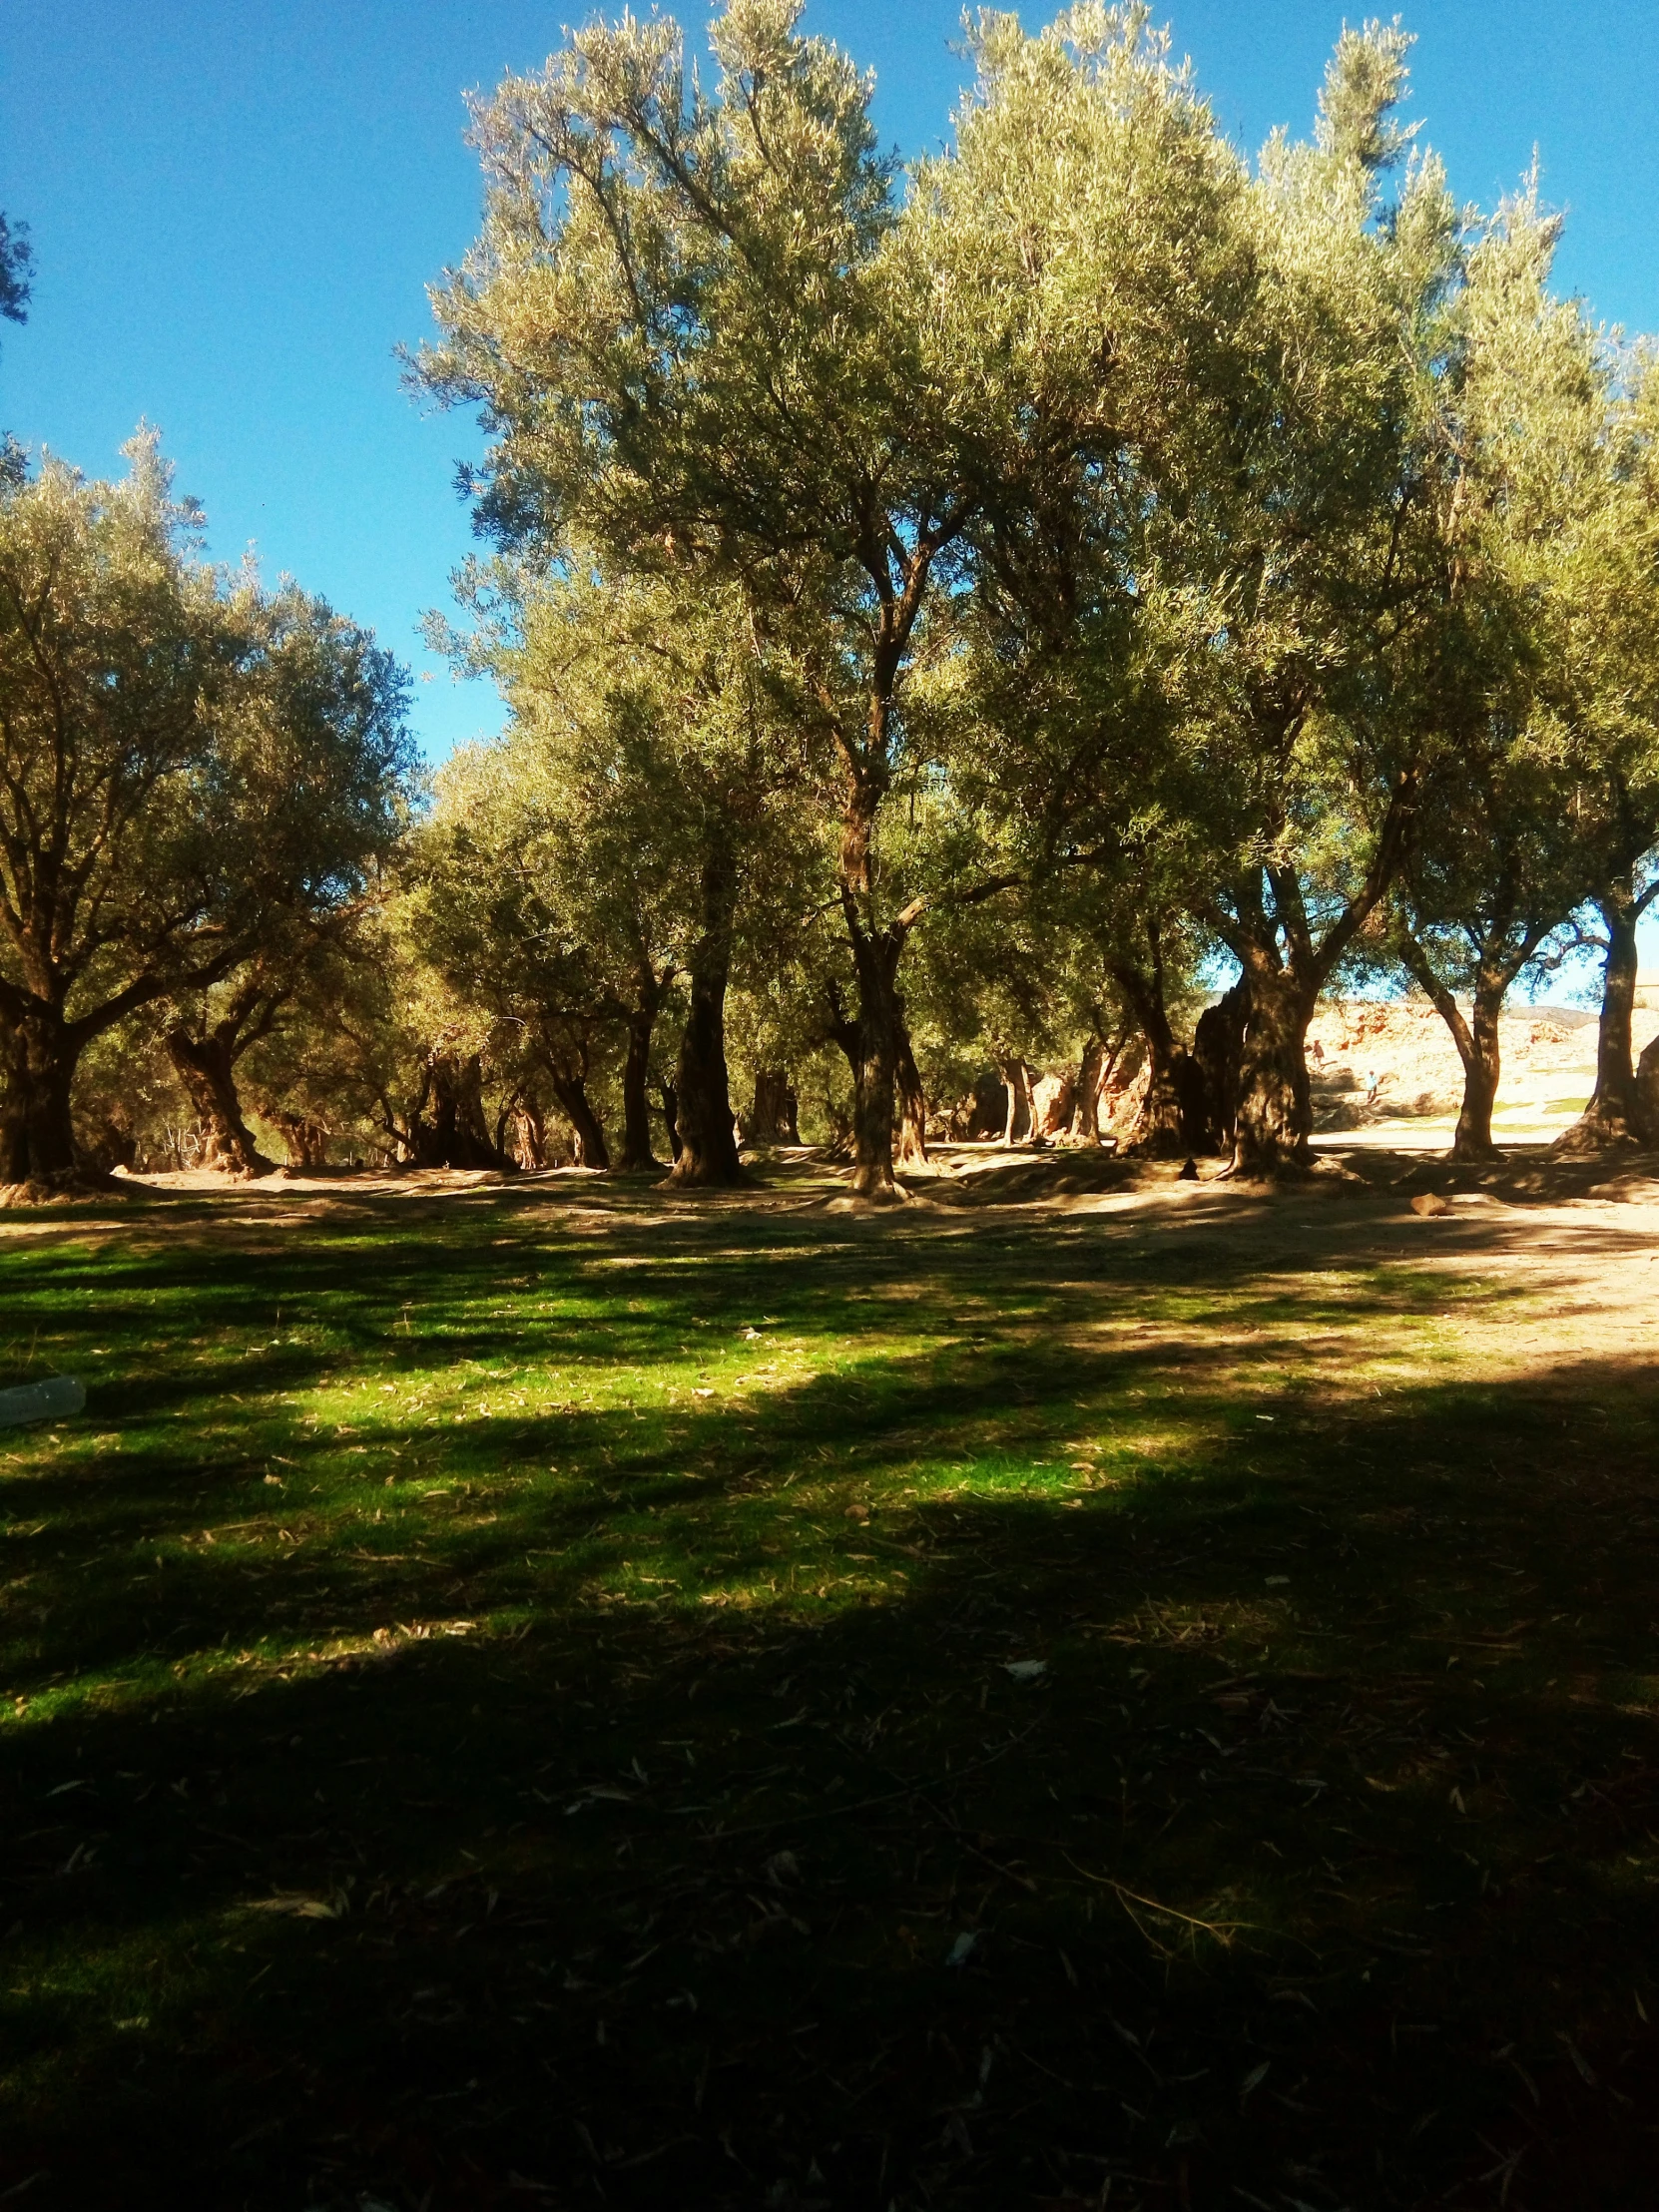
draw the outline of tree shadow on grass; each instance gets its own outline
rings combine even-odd
[[[859,1544],[905,1546],[907,1582],[812,1618],[785,1594],[723,1606],[600,1601],[591,1584],[541,1585],[519,1639],[404,1635],[332,1664],[42,1723],[13,1735],[8,2120],[0,2176],[42,2204],[496,2204],[999,2206],[1129,2204],[1619,2206],[1651,2202],[1656,1777],[1651,1584],[1655,1403],[1647,1371],[1607,1362],[1558,1368],[1521,1388],[1421,1387],[1314,1427],[1244,1431],[1225,1392],[1190,1408],[1190,1449],[1074,1501],[963,1491],[880,1506]],[[895,1428],[937,1429],[938,1380],[899,1372],[874,1409],[807,1389],[787,1430],[699,1480],[705,1515],[748,1513],[812,1434],[872,1487]],[[1055,1356],[1024,1371],[1051,1428],[1130,1370]],[[340,1579],[328,1601],[371,1632],[373,1584]],[[483,1529],[465,1565],[474,1585],[506,1571],[505,1550]],[[179,1596],[185,1617],[215,1622],[208,1571]],[[583,1532],[570,1506],[543,1531],[567,1547]],[[956,1408],[970,1428],[998,1395]]]

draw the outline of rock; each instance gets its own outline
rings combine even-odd
[[[86,1400],[85,1389],[78,1380],[70,1377],[56,1377],[34,1383],[0,1391],[0,1427],[71,1416],[83,1411]]]
[[[1451,1215],[1453,1208],[1447,1200],[1433,1193],[1419,1193],[1410,1200],[1410,1209],[1414,1215],[1425,1218]]]

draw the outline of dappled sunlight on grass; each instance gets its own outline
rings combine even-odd
[[[1236,2183],[1265,2201],[1495,2204],[1482,2138],[1587,2172],[1619,2203],[1622,2111],[1654,2078],[1636,2010],[1659,1871],[1650,1594],[1654,1406],[1645,1369],[1562,1358],[1520,1384],[1471,1358],[1459,1330],[1525,1327],[1568,1286],[1495,1267],[1525,1224],[1460,1220],[1430,1269],[1383,1204],[1182,1202],[1180,1217],[1012,1210],[847,1219],[786,1206],[556,1208],[534,1190],[308,1208],[302,1239],[193,1199],[113,1240],[27,1238],[0,1250],[5,1374],[76,1371],[90,1385],[85,1421],[0,1437],[6,1584],[4,1737],[18,1792],[7,2129],[22,2159],[89,2176],[139,2129],[165,2126],[248,2204],[487,2203],[509,2177],[657,2204],[668,2142],[690,2202],[864,2201],[998,2206],[1022,2201],[1221,2202]],[[1553,1221],[1564,1269],[1592,1228]]]

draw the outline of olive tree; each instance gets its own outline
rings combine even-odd
[[[0,486],[0,1031],[7,1071],[0,1103],[0,1184],[52,1186],[76,1170],[70,1099],[77,1060],[89,1041],[157,1000],[211,985],[250,958],[276,924],[324,916],[361,895],[367,872],[398,830],[409,761],[402,674],[369,636],[287,583],[268,594],[249,571],[227,576],[192,557],[197,510],[176,500],[154,437],[129,447],[130,473],[119,483],[93,483],[53,461],[32,480]]]

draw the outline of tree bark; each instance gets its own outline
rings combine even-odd
[[[275,1172],[276,1163],[261,1154],[244,1118],[235,1075],[238,1041],[234,1029],[217,1023],[201,1038],[192,1036],[184,1023],[175,1021],[166,1031],[164,1042],[178,1078],[207,1132],[202,1165],[247,1180]]]
[[[662,1113],[672,1158],[676,1163],[681,1156],[683,1148],[678,1125],[678,1094],[674,1085],[664,1077],[660,1082]]]
[[[1312,1105],[1305,1036],[1321,991],[1378,908],[1399,868],[1418,790],[1415,767],[1394,780],[1363,883],[1317,936],[1296,868],[1273,863],[1249,869],[1234,887],[1234,911],[1212,905],[1206,917],[1239,961],[1251,1000],[1239,1060],[1240,1087],[1231,1174],[1264,1178],[1312,1165]]]
[[[1193,1055],[1204,1081],[1207,1148],[1221,1153],[1234,1148],[1240,1094],[1243,1042],[1251,1005],[1248,981],[1243,975],[1217,1002],[1202,1013],[1196,1026]]]
[[[568,1066],[558,1067],[549,1065],[549,1078],[557,1103],[569,1122],[573,1133],[576,1165],[597,1172],[609,1172],[612,1164],[603,1125],[586,1091],[586,1069]]]
[[[1033,1124],[1029,1070],[1022,1058],[999,1055],[996,1064],[1006,1096],[1004,1127],[1001,1140],[1004,1147],[1010,1147],[1030,1133]]]
[[[749,1132],[750,1139],[758,1143],[799,1145],[799,1101],[786,1069],[779,1068],[757,1069]]]
[[[1109,1073],[1105,1041],[1097,1034],[1090,1037],[1083,1050],[1074,1089],[1073,1113],[1070,1133],[1073,1139],[1089,1145],[1099,1145],[1101,1141],[1099,1122],[1099,1100]]]
[[[1233,1172],[1246,1177],[1268,1176],[1312,1164],[1312,1106],[1305,1037],[1320,987],[1287,967],[1270,965],[1263,957],[1249,974],[1250,1008],[1240,1054],[1240,1096],[1235,1125]]]
[[[409,1144],[416,1166],[471,1170],[504,1168],[510,1164],[491,1140],[483,1117],[481,1060],[477,1053],[461,1058],[440,1052],[428,1060],[421,1101],[410,1120]],[[427,1105],[433,1109],[428,1120]]]
[[[1148,1056],[1148,1083],[1135,1124],[1126,1141],[1124,1151],[1146,1157],[1185,1157],[1206,1147],[1207,1125],[1203,1076],[1188,1050],[1175,1039],[1164,996],[1162,959],[1156,931],[1150,931],[1151,967],[1144,971],[1128,961],[1113,964],[1111,972],[1134,1012],[1144,1037]]]
[[[6,1056],[5,1082],[0,1088],[0,1184],[60,1186],[73,1182],[78,1165],[70,1106],[73,1078],[84,1041],[77,1027],[66,1022],[58,1008],[30,999],[21,1015],[9,1021],[4,1041]]]
[[[907,1031],[900,1028],[895,1070],[896,1089],[900,1115],[898,1163],[907,1168],[925,1166],[928,1161],[926,1142],[926,1100]]]
[[[1580,1119],[1556,1141],[1555,1150],[1566,1154],[1587,1155],[1659,1141],[1659,1131],[1647,1128],[1633,1066],[1631,1030],[1638,971],[1637,923],[1648,899],[1638,899],[1628,875],[1597,896],[1595,902],[1607,933],[1602,1002],[1598,1032],[1596,1087]]]
[[[313,1116],[300,1114],[261,1101],[258,1108],[264,1119],[271,1123],[281,1137],[287,1157],[285,1165],[294,1172],[313,1172],[327,1165],[327,1147],[329,1132],[325,1124]]]
[[[903,1035],[902,1005],[894,981],[906,933],[894,926],[873,935],[860,924],[852,900],[843,894],[859,994],[850,1055],[854,1081],[852,1193],[880,1203],[892,1203],[902,1195],[894,1178],[893,1133],[900,1041]]]
[[[627,1045],[623,1076],[623,1148],[618,1166],[622,1172],[644,1172],[661,1168],[652,1148],[648,1089],[653,1032],[669,970],[659,977],[650,959],[642,956],[636,970],[634,1000],[628,1014]]]
[[[744,1180],[736,1134],[725,1045],[724,1017],[738,889],[736,858],[720,841],[707,854],[702,872],[700,930],[688,964],[689,1007],[678,1059],[676,1081],[680,1150],[671,1173],[675,1183],[701,1187],[734,1187]]]
[[[517,1156],[520,1167],[537,1172],[546,1168],[547,1160],[545,1120],[539,1105],[533,1097],[522,1093],[513,1102],[511,1114]]]
[[[1464,1088],[1451,1151],[1452,1160],[1472,1162],[1494,1159],[1498,1153],[1491,1131],[1491,1119],[1501,1072],[1500,1018],[1507,991],[1525,960],[1499,961],[1487,953],[1477,964],[1470,1014],[1466,1019],[1451,990],[1434,970],[1425,949],[1413,938],[1405,939],[1404,960],[1413,979],[1422,988],[1451,1034],[1463,1070]]]

